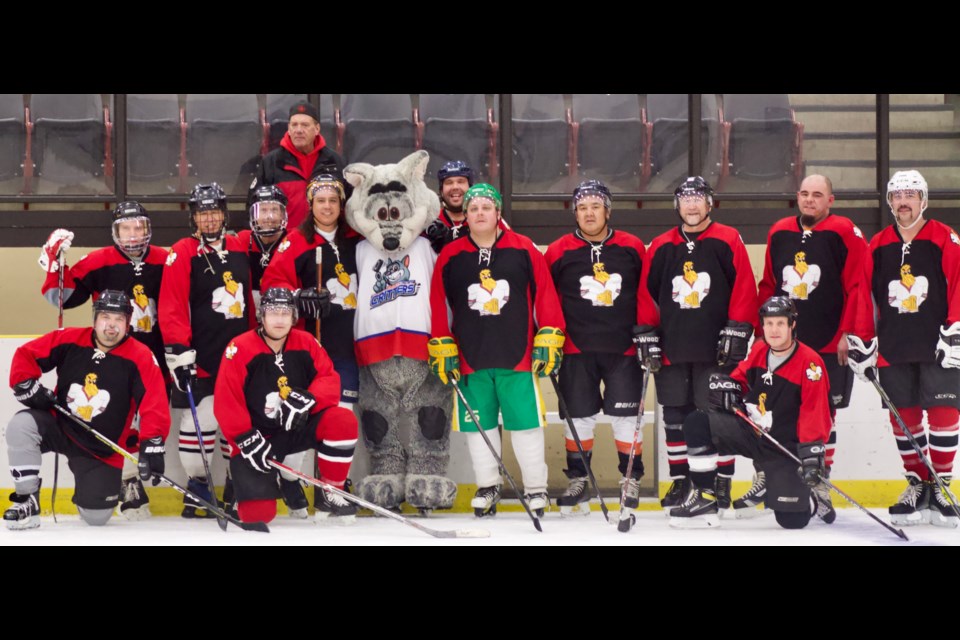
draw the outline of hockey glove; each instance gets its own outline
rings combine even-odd
[[[158,476],[163,474],[165,470],[165,451],[163,437],[157,436],[149,439],[141,440],[137,467],[141,481],[146,482],[152,478],[152,482],[153,486],[157,486],[160,481]]]
[[[754,327],[749,323],[729,320],[719,335],[718,352],[717,357],[718,365],[725,366],[738,364],[746,358],[750,339],[754,331]]]
[[[327,289],[305,288],[297,291],[297,301],[298,307],[301,317],[312,318],[310,319],[325,318],[330,314],[331,307],[330,294]]]
[[[15,399],[29,408],[44,411],[50,409],[58,402],[54,392],[40,384],[38,379],[26,379],[13,387],[15,395]]]
[[[662,363],[660,341],[660,337],[656,328],[648,325],[638,325],[633,327],[633,341],[636,347],[638,361],[643,368],[648,370],[652,373],[656,373],[661,369]]]
[[[177,345],[166,347],[165,360],[168,368],[173,374],[176,388],[183,393],[186,393],[188,386],[193,387],[197,379],[196,350],[192,349],[186,349]]]
[[[311,408],[316,404],[315,398],[309,391],[301,389],[293,388],[288,394],[286,398],[281,405],[277,414],[280,426],[286,431],[291,431],[299,428],[306,424],[309,418]]]
[[[554,370],[558,371],[561,365],[563,353],[562,349],[565,341],[565,336],[562,330],[552,327],[542,327],[534,338],[532,356],[532,371],[543,377],[550,375]]]
[[[445,225],[442,221],[438,219],[431,224],[424,232],[434,252],[439,254],[446,245],[453,240],[452,230]]]
[[[65,253],[71,246],[72,241],[74,237],[74,233],[64,229],[57,229],[51,233],[45,244],[43,245],[40,257],[38,261],[40,267],[49,273],[56,273],[59,269],[58,253],[62,252]]]
[[[801,460],[801,467],[797,470],[804,484],[809,487],[813,487],[819,483],[823,477],[825,466],[825,447],[822,441],[817,441],[813,442],[801,443],[798,446],[798,456]]]
[[[449,384],[451,379],[459,381],[461,376],[458,346],[452,337],[447,336],[439,338],[433,338],[428,341],[429,366],[432,373],[438,376],[443,385]]]
[[[238,436],[236,442],[237,446],[240,451],[243,458],[247,462],[257,471],[263,473],[268,473],[272,470],[269,462],[272,458],[272,449],[270,444],[263,436],[259,430],[253,429]]]
[[[960,322],[955,322],[948,327],[941,327],[939,340],[936,349],[936,361],[944,368],[960,368]]]
[[[861,381],[869,382],[868,371],[876,368],[878,355],[878,344],[876,336],[869,343],[865,344],[862,339],[854,335],[847,335],[847,342],[849,347],[848,354],[848,365]],[[876,376],[875,369],[872,377]]]
[[[744,406],[742,400],[743,393],[741,384],[730,376],[723,374],[715,373],[710,375],[708,383],[708,401],[711,407],[724,411],[732,413],[735,408],[744,411]]]

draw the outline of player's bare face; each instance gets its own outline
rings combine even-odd
[[[906,227],[915,222],[922,212],[920,192],[915,190],[903,190],[892,192],[890,196],[890,203],[891,209],[897,221],[900,226]]]
[[[705,196],[699,195],[687,195],[679,197],[679,211],[683,224],[684,231],[693,232],[698,232],[703,230],[709,222],[709,207]]]
[[[311,151],[316,137],[320,132],[320,128],[319,123],[310,116],[301,114],[296,114],[289,119],[288,126],[288,133],[295,147],[299,150],[304,151]]]
[[[499,214],[493,201],[487,198],[475,197],[469,203],[466,214],[467,222],[472,235],[487,236],[495,233],[499,222]]]
[[[797,193],[797,203],[802,217],[801,221],[804,226],[813,226],[827,216],[834,201],[834,197],[824,179],[817,176],[811,176],[803,181],[800,189]]]
[[[275,307],[271,306],[264,309],[263,314],[263,326],[267,337],[273,340],[282,340],[287,337],[293,325],[293,310],[288,307]]]
[[[129,253],[134,254],[129,248],[138,246],[143,242],[148,232],[148,230],[143,220],[135,219],[130,220],[124,220],[117,223],[117,236],[120,241],[120,245]],[[142,250],[135,252],[136,256],[143,252]]]
[[[606,208],[602,199],[598,197],[585,197],[576,204],[576,216],[578,227],[585,238],[592,240],[601,240],[606,236],[609,217],[609,212]]]
[[[336,191],[327,189],[322,189],[316,192],[312,205],[312,209],[315,226],[324,231],[328,232],[336,230],[340,213],[340,204],[339,195]]]
[[[469,188],[469,184],[467,178],[462,176],[455,176],[445,180],[441,189],[441,195],[446,209],[456,212],[462,211],[464,195]]]
[[[792,326],[788,318],[782,317],[768,317],[763,319],[763,327],[764,339],[773,351],[782,351],[790,349],[793,343]]]
[[[224,221],[224,213],[218,209],[216,210],[210,210],[195,212],[193,216],[195,224],[202,234],[209,235],[215,235],[221,231]]]
[[[128,324],[126,315],[121,313],[109,312],[104,311],[98,313],[94,323],[94,328],[96,339],[101,347],[112,348],[118,344],[125,336],[127,332]]]

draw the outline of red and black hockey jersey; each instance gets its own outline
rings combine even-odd
[[[132,336],[150,348],[157,358],[166,380],[167,370],[164,358],[163,341],[158,319],[158,306],[163,268],[168,255],[167,250],[150,245],[142,261],[132,261],[114,245],[96,250],[84,256],[72,267],[64,267],[64,309],[78,307],[92,297],[95,301],[102,291],[108,289],[124,291],[130,298],[134,308],[131,323]],[[54,305],[58,305],[58,273],[49,273],[42,286],[41,293]]]
[[[262,292],[261,281],[267,267],[276,254],[276,250],[287,236],[287,232],[283,231],[278,239],[264,251],[260,243],[254,235],[251,230],[241,230],[237,236],[241,242],[246,244],[252,288],[254,292]]]
[[[468,226],[465,218],[460,222],[454,222],[450,216],[449,212],[443,207],[441,207],[437,220],[447,228],[451,230],[449,240],[445,245],[468,234]],[[498,222],[498,227],[502,230],[509,230],[510,226],[502,217]],[[425,231],[421,235],[427,238],[427,232]]]
[[[646,250],[641,240],[634,235],[621,231],[612,230],[607,239],[601,242],[590,242],[577,233],[566,234],[548,247],[545,256],[562,308],[567,330],[567,337],[564,348],[565,353],[591,352],[625,354],[633,354],[632,330],[638,319],[638,291],[641,272]],[[649,297],[644,296],[643,301],[650,306]]]
[[[224,350],[231,339],[256,325],[250,281],[250,272],[245,243],[235,236],[227,235],[223,241],[222,250],[215,250],[206,244],[202,245],[196,237],[187,237],[174,244],[165,264],[159,307],[164,344],[197,349],[198,377],[215,377]]]
[[[130,451],[137,451],[139,435],[130,427],[135,414],[140,413],[140,437],[147,439],[157,436],[166,438],[171,423],[164,378],[153,354],[145,345],[127,337],[106,354],[95,346],[93,328],[69,328],[62,331],[55,331],[28,342],[17,349],[12,360],[9,382],[11,387],[25,380],[41,377],[41,373],[56,369],[57,381],[56,393],[59,403],[100,433]],[[123,459],[87,432],[59,414],[55,414],[60,427],[69,438],[93,456],[114,467],[122,467]]]
[[[758,323],[758,308],[757,289],[746,248],[738,232],[733,228],[713,221],[699,234],[681,232],[681,228],[677,227],[657,237],[651,244],[643,267],[640,296],[649,295],[660,311],[656,315],[643,303],[638,310],[641,324],[660,327],[665,364],[688,362],[715,362],[719,333],[729,320],[749,323],[756,327]]]
[[[935,220],[926,220],[914,239],[905,244],[896,225],[891,225],[873,237],[869,247],[869,260],[873,301],[878,313],[879,365],[910,363],[934,362],[940,327],[960,320],[960,237],[949,227]]]
[[[436,337],[453,336],[459,345],[463,373],[496,367],[530,372],[532,344],[535,328],[549,327],[566,328],[559,302],[544,257],[530,239],[511,231],[503,231],[490,250],[480,249],[468,235],[446,246],[438,258],[431,285],[432,336]],[[448,310],[452,315],[452,326]]]
[[[357,280],[356,245],[361,236],[350,228],[344,240],[338,244],[329,242],[319,233],[315,233],[313,242],[309,242],[299,230],[292,231],[279,245],[262,281],[263,290],[272,287],[284,287],[295,290],[302,288],[319,287],[317,281],[316,248],[321,246],[322,258],[322,286],[331,293],[331,314],[321,321],[321,339],[330,357],[354,360],[354,318],[357,307]],[[301,318],[296,326],[315,336],[316,320]]]
[[[808,231],[801,226],[799,216],[784,218],[773,225],[768,235],[764,274],[759,286],[759,300],[763,302],[772,296],[789,296],[798,308],[798,338],[817,352],[835,353],[842,332],[872,339],[872,327],[856,320],[868,317],[872,311],[856,307],[866,301],[858,288],[867,286],[862,265],[868,246],[860,231],[848,218],[830,214]]]
[[[797,342],[797,348],[781,365],[771,372],[768,367],[769,345],[760,338],[754,342],[749,355],[732,373],[732,377],[745,386],[745,402],[748,414],[755,423],[769,431],[772,436],[784,445],[818,441],[827,442],[832,425],[829,400],[829,381],[823,360],[818,353],[801,342]]]
[[[313,414],[338,404],[341,392],[339,376],[333,368],[330,358],[312,335],[298,329],[292,329],[281,351],[274,354],[257,329],[244,333],[231,341],[224,353],[216,383],[214,397],[214,413],[224,436],[231,445],[231,456],[238,453],[235,443],[237,436],[255,428],[261,431],[265,437],[270,437],[280,430],[278,415],[280,406],[292,388],[306,389],[315,397],[316,403],[311,410]]]

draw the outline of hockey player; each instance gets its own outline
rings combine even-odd
[[[564,340],[564,321],[543,255],[528,238],[499,227],[502,200],[498,191],[489,184],[474,184],[464,197],[469,233],[445,247],[438,258],[431,285],[432,337],[428,345],[431,369],[446,383],[461,376],[461,349],[463,378],[459,385],[499,453],[498,413],[503,413],[504,427],[512,433],[513,449],[522,471],[524,488],[531,510],[543,512],[549,505],[544,444],[545,411],[537,376],[544,376],[559,368]],[[453,429],[465,432],[479,490],[471,503],[478,515],[493,513],[501,494],[499,466],[457,397]]]
[[[17,400],[29,408],[15,414],[7,425],[5,437],[11,473],[16,491],[9,498],[14,503],[3,515],[9,529],[27,529],[39,527],[40,470],[42,453],[53,451],[66,456],[76,484],[73,499],[84,522],[99,527],[109,520],[118,501],[123,458],[74,423],[53,411],[54,404],[61,406],[111,440],[131,451],[137,450],[138,435],[132,428],[133,413],[139,412],[140,477],[143,481],[164,470],[164,442],[170,422],[164,378],[155,356],[140,341],[128,339],[134,307],[123,291],[102,290],[93,304],[93,328],[66,328],[30,341],[16,350],[11,366],[10,383]],[[55,392],[39,384],[40,374],[55,369],[58,378]]]
[[[817,352],[796,339],[797,312],[792,300],[784,296],[769,298],[760,308],[763,339],[755,342],[748,356],[730,375],[715,373],[710,376],[708,387],[710,411],[697,410],[683,423],[693,489],[683,504],[670,511],[670,526],[680,528],[718,527],[718,499],[715,488],[719,456],[738,454],[752,458],[766,476],[766,503],[784,529],[799,529],[805,527],[814,513],[829,524],[836,518],[831,504],[822,502],[812,488],[820,482],[825,470],[825,442],[831,428],[828,381],[823,360]],[[802,463],[799,469],[793,460],[760,438],[746,422],[731,413],[734,408],[741,410],[787,449],[796,452]]]
[[[168,366],[173,374],[176,390],[172,392],[172,407],[184,409],[179,422],[179,447],[181,460],[188,477],[188,489],[211,502],[215,499],[202,463],[201,447],[209,457],[215,449],[217,426],[213,411],[213,387],[223,352],[230,340],[255,325],[247,247],[237,236],[226,234],[228,212],[225,193],[217,183],[197,185],[189,196],[191,235],[174,244],[166,261],[161,289],[159,310]],[[188,518],[214,516],[185,495],[182,516]],[[192,390],[204,442],[199,442],[186,394],[188,384]]]
[[[291,289],[269,288],[264,291],[258,315],[260,327],[233,338],[223,355],[214,396],[214,413],[231,448],[230,466],[241,520],[245,522],[269,522],[276,516],[276,500],[279,496],[277,474],[267,461],[316,448],[321,481],[343,489],[358,436],[358,423],[353,411],[337,406],[340,396],[339,377],[326,353],[313,336],[292,326],[297,322],[297,301]],[[317,517],[321,519],[333,516],[338,524],[353,524],[357,507],[335,493],[317,489]]]
[[[870,242],[868,262],[873,300],[879,316],[877,328],[878,344],[851,343],[850,367],[862,377],[870,366],[879,365],[879,381],[941,479],[949,486],[960,429],[960,288],[960,238],[949,226],[923,217],[928,205],[928,185],[919,171],[897,171],[887,183],[887,201],[896,222],[875,235]],[[892,415],[890,419],[909,485],[889,511],[893,524],[910,525],[926,522],[939,526],[956,527],[959,520]],[[923,425],[923,410],[927,410],[928,436]]]
[[[447,244],[465,234],[466,218],[464,207],[464,194],[474,183],[473,169],[463,161],[455,160],[446,163],[439,169],[437,175],[441,205],[439,217],[423,233],[430,240],[432,248],[438,254]],[[509,225],[501,218],[500,228],[509,230]]]
[[[872,315],[872,309],[857,307],[869,303],[869,298],[860,294],[868,285],[862,268],[867,246],[860,229],[848,218],[830,213],[834,198],[831,181],[823,175],[810,175],[804,179],[796,196],[800,214],[782,219],[772,226],[768,235],[764,274],[759,286],[759,297],[764,300],[772,296],[786,296],[793,300],[798,312],[798,339],[818,352],[824,360],[830,385],[832,413],[849,405],[854,374],[847,366],[847,335],[854,335],[867,342],[873,337],[871,324],[856,321]],[[764,476],[758,472],[753,485],[744,496],[733,502],[738,516],[758,513],[754,507],[763,502]],[[828,478],[833,461],[836,433],[835,424],[827,442],[826,461]],[[829,499],[829,492],[824,484],[816,488],[822,499]]]
[[[340,406],[353,410],[358,398],[359,376],[354,349],[354,333],[353,326],[357,303],[356,245],[361,237],[345,223],[343,213],[345,198],[344,186],[334,175],[322,174],[310,182],[306,195],[312,214],[280,244],[263,278],[262,287],[284,287],[297,291],[299,318],[297,327],[313,335],[320,335],[318,323],[322,321],[322,341],[340,378],[341,386]],[[291,478],[283,478],[281,486],[289,506],[300,483]],[[322,252],[320,268],[322,281],[318,283],[316,253],[318,249]],[[298,467],[298,461],[284,461],[287,466]]]
[[[118,203],[114,210],[111,232],[114,245],[96,250],[84,256],[72,267],[64,263],[63,282],[63,307],[67,309],[82,306],[91,296],[95,300],[106,289],[123,291],[133,302],[133,312],[131,327],[131,336],[149,347],[158,360],[165,381],[169,379],[165,360],[157,310],[163,266],[168,254],[167,250],[151,245],[152,230],[148,213],[136,200]],[[54,306],[59,306],[59,270],[58,253],[68,251],[75,234],[64,229],[56,229],[44,245],[38,263],[48,273],[40,292]],[[150,516],[149,501],[134,464],[124,462],[120,510],[127,519],[143,519]]]
[[[246,243],[251,276],[251,283],[255,304],[259,305],[262,278],[267,267],[276,254],[276,250],[287,235],[287,197],[277,186],[270,185],[259,187],[251,192],[250,198],[251,202],[248,208],[250,229],[241,231],[237,234],[241,241]]]
[[[659,314],[643,303],[638,310],[641,322],[635,329],[638,357],[654,373],[658,399],[663,406],[668,462],[673,483],[660,503],[665,510],[680,505],[689,490],[687,451],[683,435],[683,423],[698,408],[707,409],[706,382],[712,372],[728,373],[744,358],[757,318],[757,291],[747,252],[739,233],[733,228],[713,221],[709,215],[713,206],[713,190],[703,177],[688,177],[675,191],[674,205],[681,225],[653,239],[643,265],[640,296],[649,295],[659,309]],[[716,490],[721,508],[729,508],[734,456],[721,458]]]
[[[559,375],[560,390],[588,459],[591,455],[596,421],[601,411],[611,417],[622,482],[626,484],[627,508],[637,508],[639,499],[639,481],[643,474],[642,441],[638,441],[635,461],[630,478],[625,477],[641,401],[642,374],[632,340],[632,329],[638,320],[638,286],[646,250],[642,241],[635,236],[609,227],[612,194],[600,180],[586,180],[573,191],[573,204],[577,229],[550,245],[545,255],[562,307],[567,333],[564,349],[564,366]],[[567,490],[557,501],[562,513],[569,513],[577,505],[589,503],[588,474],[568,425],[566,433]],[[644,297],[645,304],[651,304],[649,297]],[[580,510],[589,514],[589,506]],[[605,389],[601,396],[601,381]]]

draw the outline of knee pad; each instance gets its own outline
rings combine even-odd
[[[680,407],[663,407],[663,415],[664,423],[670,425],[678,425],[683,423],[687,416],[695,410],[695,406],[692,404],[691,404]]]
[[[276,500],[250,500],[238,502],[238,511],[241,521],[246,522],[259,522],[268,523],[274,519],[276,515]]]
[[[89,509],[77,506],[81,519],[90,526],[103,526],[109,521],[113,513],[113,509]]]
[[[591,447],[594,436],[597,414],[582,418],[571,418],[577,434],[586,449],[587,441],[591,441]],[[570,431],[569,424],[565,424],[565,436],[568,446],[573,442],[573,435]],[[575,443],[573,449],[576,450]]]
[[[367,410],[362,413],[361,422],[362,427],[365,437],[375,445],[379,445],[383,440],[389,429],[389,425],[387,421],[383,416],[376,412]]]
[[[687,444],[688,452],[692,453],[696,450],[702,450],[715,449],[711,437],[709,415],[705,412],[698,410],[688,415],[683,424],[683,430],[684,438]]]
[[[339,407],[331,407],[325,411],[322,417],[318,422],[315,434],[317,440],[339,441],[356,440],[358,436],[358,427],[355,414],[350,410]]]
[[[612,429],[615,441],[632,443],[636,429],[638,419],[634,416],[618,416],[611,418]],[[643,431],[641,427],[638,440],[638,444],[643,441]]]
[[[18,412],[13,416],[8,424],[6,431],[6,439],[8,448],[13,449],[28,449],[36,447],[39,452],[41,440],[41,436],[39,432],[39,427],[35,419],[30,410],[24,410]]]
[[[916,428],[922,425],[922,409],[919,407],[907,407],[898,409],[901,417],[906,425],[912,432],[916,431]],[[890,422],[894,429],[894,433],[899,433],[900,428],[898,422],[891,411],[889,417]]]
[[[442,439],[446,433],[447,421],[446,413],[439,407],[428,406],[420,408],[418,412],[418,424],[421,432],[427,440],[437,441]]]
[[[807,512],[787,512],[774,510],[774,512],[777,522],[782,528],[789,529],[801,529],[808,525],[811,518],[811,513]]]
[[[955,428],[960,420],[960,411],[953,407],[941,406],[927,408],[928,420],[931,430],[941,430]]]

